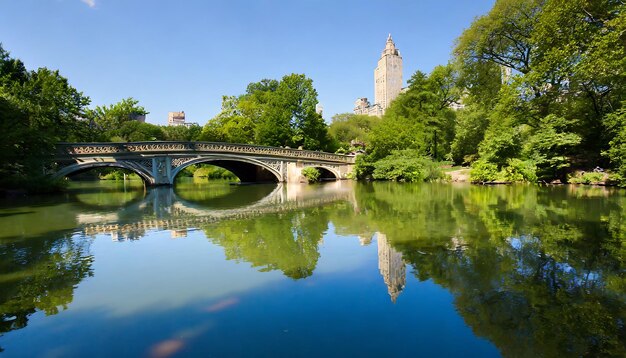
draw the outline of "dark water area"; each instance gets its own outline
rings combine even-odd
[[[192,356],[225,357],[382,357],[449,356],[564,357],[626,356],[626,191],[599,187],[477,186],[462,185],[335,182],[318,185],[266,185],[234,186],[227,183],[180,181],[172,188],[145,189],[140,182],[74,182],[63,195],[0,202],[0,355],[8,357],[99,357],[122,356],[172,357]]]

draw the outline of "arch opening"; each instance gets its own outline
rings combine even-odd
[[[315,166],[311,168],[313,168],[317,169],[319,171],[320,175],[318,181],[323,182],[340,180],[338,174],[331,170],[325,167],[319,166]]]
[[[143,170],[123,162],[91,162],[89,163],[81,163],[68,166],[62,169],[52,176],[56,178],[65,178],[76,181],[85,180],[100,180],[104,178],[113,180],[126,179],[141,179],[144,185],[153,183],[153,178]]]
[[[236,176],[242,184],[257,183],[276,183],[280,182],[280,176],[276,171],[260,162],[250,159],[233,159],[211,158],[198,158],[198,159],[190,161],[178,167],[173,171],[172,175],[173,183],[181,172],[191,165],[203,164],[207,164],[224,169]]]

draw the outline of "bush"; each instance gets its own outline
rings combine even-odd
[[[476,183],[482,183],[496,181],[498,178],[498,168],[496,164],[488,162],[481,160],[475,162],[471,165],[470,176],[470,181]]]
[[[601,172],[580,172],[572,174],[568,178],[568,182],[575,184],[597,184],[604,183],[607,175]]]
[[[231,180],[238,180],[237,176],[231,172],[223,168],[218,167],[211,165],[198,165],[193,173],[194,178],[218,179]]]
[[[319,181],[321,175],[320,171],[316,168],[312,167],[307,167],[302,169],[302,175],[306,178],[309,183],[313,183]]]
[[[117,169],[113,169],[111,170],[107,170],[100,174],[99,177],[100,180],[113,180],[117,181],[126,179],[128,180],[133,180],[140,179],[140,178],[137,174],[130,172],[126,170]],[[124,176],[126,173],[126,178]]]
[[[507,161],[507,166],[503,167],[501,171],[498,174],[498,180],[509,182],[537,182],[536,168],[535,164],[531,161],[523,161],[519,159],[514,158]]]
[[[354,175],[357,180],[366,180],[371,179],[374,168],[374,163],[371,159],[370,155],[357,155],[356,157],[354,169]]]
[[[373,165],[372,177],[377,180],[389,180],[407,182],[414,182],[431,181],[444,178],[445,177],[438,164],[427,157],[423,157],[418,155],[417,151],[413,150],[404,150],[400,151],[395,151],[389,156],[377,161]]]

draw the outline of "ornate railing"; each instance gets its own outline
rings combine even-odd
[[[165,141],[152,141],[148,142],[110,143],[58,143],[57,148],[57,157],[61,159],[69,157],[84,156],[126,154],[180,154],[223,153],[277,157],[345,163],[350,164],[354,163],[355,157],[350,155],[340,155],[331,153],[296,149],[242,144],[211,142],[187,142]]]

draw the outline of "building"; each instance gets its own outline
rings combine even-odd
[[[381,274],[388,289],[389,294],[393,303],[395,303],[398,297],[406,285],[406,266],[403,260],[401,253],[396,251],[388,242],[385,234],[377,233],[378,255],[378,266]]]
[[[370,104],[367,98],[359,98],[355,103],[354,114],[363,114],[375,116],[382,116],[391,103],[402,91],[403,80],[402,76],[403,66],[403,61],[399,51],[396,47],[390,33],[385,46],[382,52],[381,57],[378,61],[378,65],[374,71],[374,81],[375,91],[374,104]]]
[[[183,111],[179,112],[169,112],[168,115],[168,126],[184,126],[188,127],[193,126],[198,124],[194,122],[195,123],[186,122],[185,117],[185,113],[186,112]]]
[[[168,115],[168,124],[169,126],[173,126],[184,125],[185,123],[185,115],[184,111],[180,111],[182,112],[169,112]]]
[[[315,112],[321,116],[323,116],[323,107],[320,103],[316,104],[315,108]]]
[[[146,114],[134,113],[133,112],[130,116],[131,120],[137,121],[143,123],[145,123],[146,119]]]

